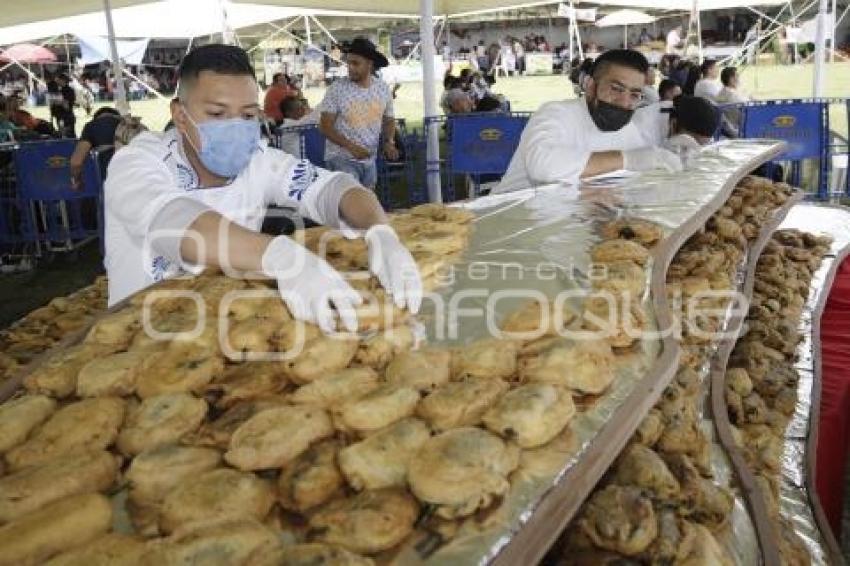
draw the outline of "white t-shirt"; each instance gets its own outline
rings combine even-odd
[[[681,37],[676,29],[674,29],[667,33],[666,42],[666,53],[675,53],[678,47],[681,42]]]
[[[543,105],[532,117],[523,132],[519,145],[501,182],[493,192],[502,193],[557,182],[577,183],[592,153],[615,150],[622,151],[650,146],[656,138],[658,105],[651,105],[637,110],[629,123],[618,131],[605,133],[597,128],[588,111],[586,98],[552,102]]]
[[[705,98],[713,102],[715,101],[722,88],[722,84],[721,82],[709,79],[700,79],[696,84],[694,88],[694,96]]]
[[[329,172],[270,147],[263,140],[253,155],[248,167],[226,186],[200,189],[198,176],[183,154],[177,132],[173,129],[164,133],[145,132],[135,137],[129,145],[116,152],[110,163],[104,189],[105,203],[105,233],[106,255],[104,262],[109,278],[109,306],[158,281],[198,269],[185,263],[173,252],[163,252],[161,243],[153,237],[153,224],[164,207],[179,199],[186,201],[186,209],[196,211],[186,218],[185,230],[204,209],[212,209],[245,228],[256,231],[260,229],[269,204],[294,207],[301,215],[330,226],[339,227],[339,186],[356,187],[358,183],[347,174]]]
[[[716,102],[719,104],[735,104],[748,102],[751,100],[747,95],[740,92],[735,89],[731,89],[724,86],[720,91],[716,98]]]
[[[653,104],[658,103],[660,99],[657,88],[653,86],[646,85],[642,89],[643,98],[640,105],[641,107],[646,106]]]

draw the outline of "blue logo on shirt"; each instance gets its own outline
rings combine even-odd
[[[172,269],[172,262],[164,256],[160,255],[153,258],[151,268],[151,275],[154,281],[158,282],[166,278],[166,277]]]
[[[306,160],[302,160],[298,162],[293,170],[292,175],[288,189],[288,193],[289,197],[300,202],[304,194],[310,186],[318,177],[318,172],[313,164]]]

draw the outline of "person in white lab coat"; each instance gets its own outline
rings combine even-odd
[[[660,168],[672,171],[681,170],[681,160],[670,151],[652,145],[659,110],[657,104],[635,110],[641,101],[648,63],[642,54],[633,50],[610,50],[598,57],[586,82],[586,93],[584,98],[546,103],[534,114],[525,129],[505,175],[494,193],[501,193],[551,183],[576,183],[581,179],[624,169],[638,171]]]
[[[110,164],[105,189],[105,241],[110,305],[156,282],[186,272],[197,273],[206,266],[221,267],[232,273],[250,273],[276,280],[282,298],[296,319],[315,322],[327,333],[335,328],[338,316],[347,330],[356,329],[355,307],[363,300],[329,264],[287,236],[272,237],[258,232],[269,204],[295,207],[300,214],[324,225],[362,230],[369,249],[369,269],[390,293],[397,306],[417,311],[421,297],[421,283],[414,261],[389,225],[377,198],[348,174],[323,170],[267,145],[260,138],[258,86],[248,55],[240,47],[212,44],[196,48],[184,57],[179,70],[179,87],[170,109],[175,128],[163,133],[145,132],[115,154]]]

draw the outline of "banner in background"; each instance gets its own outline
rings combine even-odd
[[[78,36],[79,43],[81,51],[81,56],[78,61],[83,66],[111,60],[111,54],[108,39],[105,37],[93,36],[82,37]],[[151,39],[142,39],[140,40],[120,40],[116,41],[119,58],[129,65],[140,65],[143,59],[149,43]]]
[[[526,73],[528,75],[549,75],[553,73],[553,53],[525,53]]]
[[[558,7],[557,16],[571,19],[575,19],[579,21],[586,21],[595,22],[597,8],[576,9],[562,2]]]

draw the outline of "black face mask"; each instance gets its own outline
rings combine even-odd
[[[634,110],[627,109],[596,99],[592,104],[588,102],[588,110],[593,121],[599,130],[606,132],[618,131],[628,123],[634,114]]]

